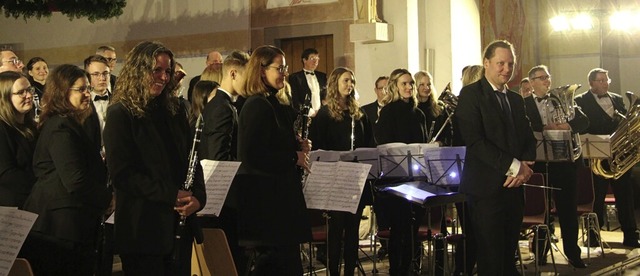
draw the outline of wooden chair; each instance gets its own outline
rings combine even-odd
[[[208,229],[203,229],[204,241],[201,245],[195,244],[195,254],[198,260],[200,272],[200,275],[204,276],[211,275],[237,276],[238,275],[230,249],[224,231],[220,229]]]
[[[8,276],[34,276],[34,274],[30,265],[30,264],[27,259],[21,258],[16,258],[10,271],[9,272]]]

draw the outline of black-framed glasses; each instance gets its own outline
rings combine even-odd
[[[289,66],[287,65],[282,65],[280,66],[265,66],[267,67],[276,69],[279,73],[283,74],[287,72],[288,72],[288,70]]]
[[[601,83],[605,83],[610,84],[611,83],[611,79],[607,78],[609,79],[597,79],[593,81],[596,82]]]
[[[20,90],[16,92],[12,92],[13,95],[16,95],[22,98],[25,98],[28,92],[31,96],[32,95],[35,93],[35,87],[31,86],[24,89]]]
[[[17,66],[20,64],[22,64],[22,61],[16,58],[13,58],[8,60],[4,60],[1,62],[12,63]]]
[[[545,81],[551,78],[551,75],[542,75],[544,76],[540,76],[531,78],[531,80],[539,79],[543,81]]]
[[[82,93],[86,92],[90,92],[91,91],[91,87],[89,86],[83,86],[79,87],[73,87],[69,88],[70,90]]]
[[[99,72],[90,73],[89,75],[95,78],[99,78],[101,77],[106,79],[110,74],[109,72],[105,71],[101,73]]]
[[[113,62],[117,62],[117,58],[106,58],[105,56],[105,58],[109,63]]]

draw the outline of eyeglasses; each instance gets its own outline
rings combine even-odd
[[[265,66],[267,67],[276,69],[279,73],[283,74],[287,72],[288,72],[288,70],[289,66],[287,65],[282,65],[277,67],[275,66]]]
[[[1,62],[12,63],[17,66],[20,64],[22,64],[22,61],[16,58],[13,58],[8,60],[4,60]]]
[[[109,63],[113,62],[117,62],[117,58],[105,58]]]
[[[593,81],[596,82],[603,84],[604,83],[610,84],[611,83],[611,79],[597,79]]]
[[[73,87],[69,88],[70,90],[82,93],[86,92],[90,92],[91,91],[91,87],[89,86],[84,86],[80,87]]]
[[[308,59],[314,61],[318,61],[321,59],[318,57],[312,57]]]
[[[110,74],[109,72],[105,71],[101,73],[97,72],[96,72],[89,74],[90,76],[95,78],[99,78],[101,77],[106,79]]]
[[[545,81],[551,78],[551,75],[543,75],[545,76],[540,76],[531,78],[531,80],[539,79],[543,81]]]
[[[31,96],[32,95],[35,93],[35,87],[31,86],[24,89],[20,90],[16,92],[12,92],[13,95],[16,95],[22,98],[25,98],[28,92]]]

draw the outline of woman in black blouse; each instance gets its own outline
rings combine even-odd
[[[355,76],[352,70],[344,67],[338,67],[330,74],[327,85],[327,104],[320,109],[312,121],[310,128],[309,138],[314,142],[314,147],[318,149],[344,151],[352,150],[359,147],[370,147],[374,144],[370,125],[364,112],[360,110],[359,105],[355,97]],[[344,275],[353,275],[356,264],[359,238],[358,231],[364,205],[362,198],[355,214],[339,211],[331,211],[329,223],[329,269],[330,275],[339,275],[340,253],[344,245]]]
[[[100,223],[111,201],[111,193],[107,186],[107,176],[106,167],[96,146],[83,129],[82,124],[92,112],[90,100],[89,84],[85,71],[76,66],[67,64],[58,67],[49,75],[43,101],[43,112],[40,117],[40,134],[37,142],[33,159],[33,168],[37,181],[24,205],[24,210],[39,214],[27,240],[25,252],[37,275],[92,275],[94,271],[96,237]]]
[[[426,71],[419,71],[414,76],[416,83],[417,91],[418,107],[424,114],[426,118],[426,126],[428,142],[430,142],[442,127],[445,122],[447,115],[439,105],[435,94],[436,92],[433,83],[433,79],[430,73]],[[447,125],[439,135],[436,140],[445,145],[450,145],[450,129]]]
[[[22,207],[36,180],[32,168],[32,160],[36,137],[36,128],[32,113],[34,89],[23,75],[12,71],[0,72],[0,206]]]
[[[311,230],[298,167],[308,168],[308,154],[312,144],[307,140],[300,140],[294,132],[290,106],[280,104],[276,96],[277,91],[284,87],[288,68],[283,51],[275,46],[262,46],[253,51],[245,70],[247,80],[245,90],[248,97],[240,113],[238,123],[238,159],[242,162],[233,184],[243,193],[237,194],[239,240],[241,245],[251,249],[254,253],[252,275],[302,275],[302,265],[299,253],[299,244],[311,240]]]
[[[385,104],[380,112],[375,132],[378,144],[392,143],[396,142],[405,143],[427,143],[425,115],[418,107],[417,93],[415,87],[415,83],[410,72],[405,69],[396,69],[391,74],[386,88],[387,94],[383,100]],[[412,204],[402,198],[394,196],[382,197],[376,197],[376,208],[378,216],[379,228],[386,226],[386,222],[391,229],[388,245],[389,249],[390,275],[407,275],[412,261],[412,253],[418,252],[419,248],[416,244],[410,244],[417,232],[420,221],[425,212],[424,208]]]

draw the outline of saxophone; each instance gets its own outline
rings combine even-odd
[[[640,149],[638,145],[640,145],[640,99],[633,93],[627,90],[626,95],[630,103],[630,107],[626,115],[617,114],[622,119],[614,133],[610,135],[610,139],[611,159],[608,159],[608,168],[603,161],[605,159],[591,159],[591,168],[594,174],[599,175],[605,178],[611,178],[618,179],[637,163],[640,162]]]
[[[198,160],[197,152],[197,148],[200,141],[200,136],[204,124],[202,114],[200,114],[196,121],[194,135],[192,145],[189,156],[188,164],[189,164],[185,181],[181,189],[187,191],[191,190],[196,173],[196,169]],[[175,233],[174,249],[172,256],[172,261],[175,263],[179,262],[180,258],[180,246],[182,238],[185,233],[186,223],[187,216],[181,215],[178,222]]]

